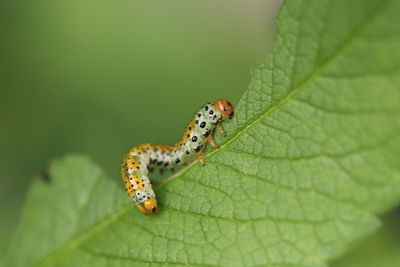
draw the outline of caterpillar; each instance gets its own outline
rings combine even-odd
[[[163,145],[155,145],[147,143],[132,147],[123,158],[121,166],[121,175],[125,185],[126,190],[139,210],[146,215],[153,215],[157,210],[157,202],[155,194],[152,188],[151,181],[148,177],[148,173],[157,168],[161,170],[168,169],[175,171],[193,161],[197,158],[203,166],[205,163],[205,159],[203,151],[208,143],[215,148],[219,148],[213,138],[214,133],[216,128],[224,136],[226,135],[221,125],[225,119],[231,119],[235,113],[232,105],[227,99],[219,99],[212,103],[208,103],[201,108],[196,114],[193,119],[188,125],[183,136],[177,144],[171,146]]]

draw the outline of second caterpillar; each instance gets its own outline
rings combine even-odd
[[[140,211],[147,215],[153,215],[157,210],[157,202],[155,194],[152,188],[151,182],[147,175],[155,168],[163,168],[176,170],[198,158],[201,164],[205,164],[203,151],[208,143],[217,149],[218,147],[213,138],[214,130],[218,129],[223,136],[225,133],[221,125],[224,119],[231,119],[234,114],[233,105],[225,99],[219,99],[212,103],[208,103],[201,108],[187,127],[183,136],[179,142],[172,146],[162,145],[154,145],[147,143],[131,148],[122,160],[121,169],[121,175],[124,181],[126,190]]]

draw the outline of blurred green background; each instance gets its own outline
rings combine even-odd
[[[274,22],[282,0],[266,1],[261,0],[153,1],[54,1],[46,0],[28,1],[0,1],[0,171],[0,207],[1,211],[0,240],[0,258],[3,253],[14,231],[29,184],[33,176],[40,173],[51,159],[69,153],[87,154],[102,166],[110,176],[119,179],[119,165],[121,157],[130,146],[148,141],[155,143],[174,143],[181,135],[186,124],[199,106],[220,97],[227,97],[235,104],[248,86],[251,69],[264,61],[269,53],[274,34]]]

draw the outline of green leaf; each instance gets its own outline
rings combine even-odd
[[[279,15],[277,40],[272,54],[264,65],[253,71],[250,87],[241,99],[233,121],[225,124],[229,137],[217,139],[222,147],[207,154],[205,168],[196,163],[155,187],[160,203],[160,214],[148,218],[137,211],[123,191],[119,178],[112,182],[104,177],[99,169],[85,159],[71,158],[55,162],[50,169],[51,182],[47,184],[38,180],[32,185],[19,230],[8,255],[7,266],[24,266],[29,264],[74,266],[143,265],[156,266],[175,265],[226,266],[324,266],[326,261],[345,251],[352,242],[377,228],[379,222],[376,216],[398,204],[400,196],[400,88],[400,52],[399,1],[363,0],[292,0],[286,2]]]
[[[52,162],[47,173],[34,180],[27,198],[19,230],[16,235],[14,245],[10,251],[8,261],[5,266],[21,266],[32,265],[48,258],[52,253],[56,254],[75,249],[75,245],[88,236],[94,233],[106,223],[119,216],[118,209],[126,205],[126,196],[115,182],[105,177],[100,168],[95,165],[85,157],[79,156],[73,156]]]

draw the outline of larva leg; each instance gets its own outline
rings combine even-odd
[[[220,133],[222,136],[226,136],[226,133],[221,125],[222,124],[217,124],[216,129],[217,127],[217,129]]]
[[[205,158],[204,154],[201,150],[197,152],[196,152],[198,159],[202,166],[203,165],[204,167],[205,163]]]
[[[220,147],[216,144],[214,139],[212,135],[208,135],[210,136],[207,136],[207,140],[210,144],[211,146],[217,149]]]

